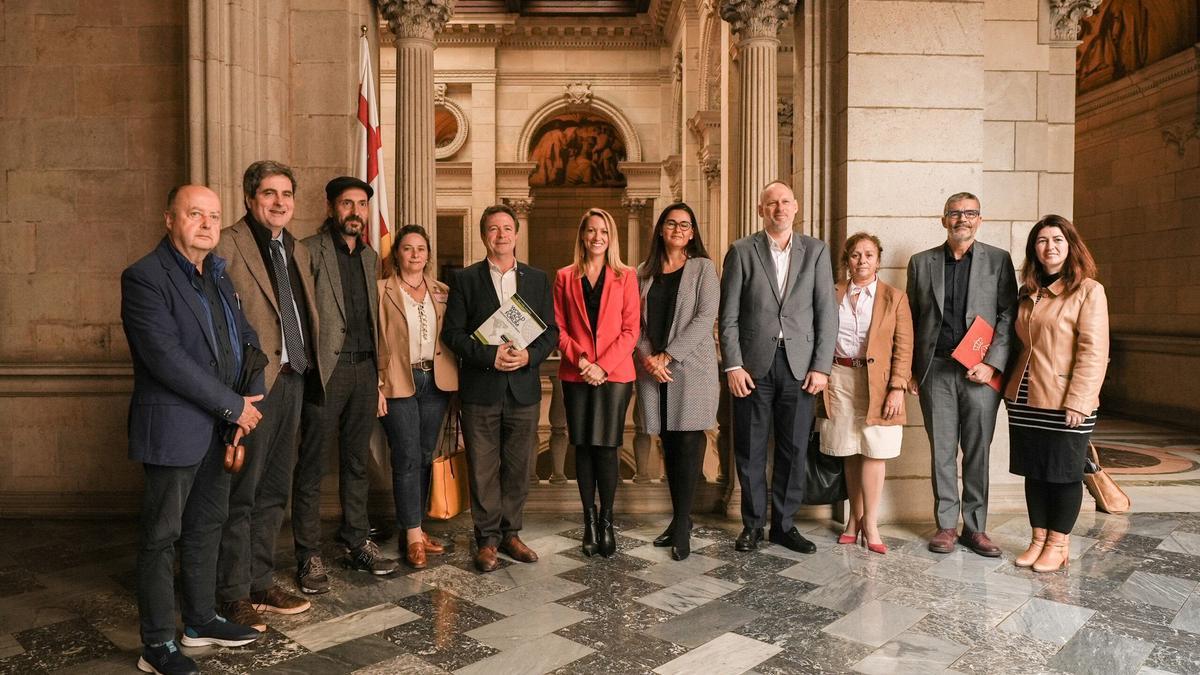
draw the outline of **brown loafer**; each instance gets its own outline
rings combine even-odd
[[[516,561],[528,563],[533,563],[538,561],[538,557],[536,553],[522,542],[517,535],[511,535],[501,543],[500,550]]]
[[[250,601],[258,612],[268,612],[277,614],[288,615],[301,613],[311,608],[311,602],[305,599],[286,592],[277,584],[264,591],[251,593]]]
[[[440,542],[430,537],[427,532],[422,531],[423,542],[425,551],[430,554],[441,554],[445,552],[445,546]]]
[[[408,543],[405,556],[405,560],[408,565],[415,569],[423,569],[427,567],[426,548],[422,541]]]
[[[251,627],[260,632],[265,632],[268,626],[249,599],[242,599],[226,603],[219,607],[220,615],[230,622]]]
[[[928,550],[932,552],[945,554],[952,553],[955,547],[956,530],[952,528],[944,528],[938,530],[934,537],[929,541]]]
[[[485,573],[495,571],[499,566],[499,560],[497,554],[497,548],[494,546],[481,546],[478,550],[474,558],[474,562],[477,569],[481,572]]]
[[[978,555],[986,557],[1001,557],[1001,549],[992,542],[984,532],[969,532],[964,530],[958,541]]]

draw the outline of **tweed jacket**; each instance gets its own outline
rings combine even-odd
[[[983,362],[1003,373],[1009,360],[1017,297],[1014,267],[1008,251],[975,240],[969,279],[965,321],[968,328],[978,315],[994,328],[994,338]],[[944,269],[946,257],[944,243],[915,255],[910,258],[907,269],[907,292],[914,323],[914,348],[913,375],[919,384],[923,383],[932,363],[942,322],[944,299]]]
[[[397,275],[377,281],[380,300],[378,327],[377,357],[380,390],[386,398],[407,398],[415,394],[410,353],[409,330],[405,308],[403,283]],[[458,387],[458,365],[456,356],[442,341],[441,335],[449,289],[447,285],[425,276],[427,291],[432,297],[435,314],[435,335],[433,376],[436,387],[443,391],[456,391]]]
[[[876,293],[872,307],[872,316],[866,339],[866,365],[869,393],[869,399],[865,423],[869,426],[882,425],[904,425],[905,417],[902,401],[900,414],[889,420],[883,417],[883,405],[889,389],[905,389],[911,377],[913,342],[913,327],[907,298],[904,293],[880,280],[876,286]],[[836,284],[836,295],[839,306],[844,298],[849,282],[843,281]],[[826,411],[832,410],[829,399],[830,393],[827,387],[823,393],[824,407]]]
[[[316,293],[316,303],[321,327],[316,352],[321,384],[326,385],[338,363],[339,354],[345,338],[346,319],[341,274],[335,246],[328,231],[324,231],[305,238],[301,242],[307,249],[311,258],[311,270]],[[363,269],[367,288],[372,342],[376,341],[376,331],[378,299],[376,281],[378,265],[378,254],[370,247],[360,243]]]
[[[642,359],[651,355],[651,347],[647,332],[647,316],[646,297],[653,283],[653,278],[642,280],[640,286],[641,308],[641,332],[636,346],[637,398],[647,433],[659,434],[663,431],[684,431],[707,430],[715,426],[719,392],[717,355],[714,331],[720,300],[720,287],[713,262],[706,258],[691,258],[684,265],[666,351],[675,359],[669,366],[673,380],[667,387],[667,420],[662,420],[660,413],[660,385],[642,366]],[[642,265],[637,274],[641,278]]]
[[[830,373],[836,339],[838,315],[833,290],[833,277],[828,248],[822,241],[794,232],[790,244],[790,257],[785,292],[781,297],[776,278],[776,268],[771,255],[769,235],[763,230],[733,243],[725,258],[720,301],[720,341],[723,365],[727,369],[740,365],[754,378],[765,377],[774,360],[781,330],[788,362],[794,380],[803,380],[809,371]]]
[[[1085,279],[1076,291],[1065,294],[1065,282],[1060,278],[1048,287],[1046,296],[1034,306],[1035,290],[1023,288],[1018,311],[1017,335],[1023,348],[1009,369],[1004,398],[1015,401],[1023,372],[1029,367],[1028,405],[1040,408],[1058,410],[1068,408],[1087,415],[1098,409],[1100,393],[1107,367],[1109,347],[1109,318],[1104,287],[1094,279]]]
[[[280,370],[283,339],[279,309],[268,270],[245,217],[223,231],[216,253],[227,260],[227,272],[241,300],[243,312],[260,339],[262,348],[269,361],[264,371],[266,389],[270,391]],[[306,349],[315,359],[316,345],[320,343],[319,317],[308,249],[302,245],[295,245],[295,238],[285,229],[283,236],[287,247],[294,258],[300,275],[304,298],[310,320],[311,335],[306,337]],[[317,388],[322,388],[322,382],[316,382]]]

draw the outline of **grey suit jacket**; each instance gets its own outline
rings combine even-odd
[[[789,366],[794,378],[801,381],[810,370],[828,374],[831,370],[837,331],[838,316],[833,277],[828,248],[822,241],[796,232],[792,236],[788,277],[783,296],[779,291],[767,233],[761,231],[733,243],[725,258],[721,287],[720,340],[724,368],[743,367],[754,378],[764,377],[771,367],[782,328]]]
[[[1013,339],[1014,321],[1018,298],[1013,263],[1007,251],[976,240],[970,271],[965,319],[968,329],[977,316],[983,317],[996,331],[984,362],[1003,373],[1006,367]],[[944,302],[944,269],[946,257],[944,243],[933,248],[913,255],[910,259],[907,270],[907,292],[912,312],[915,332],[912,376],[922,385],[932,362],[942,322]]]
[[[684,265],[666,351],[675,360],[668,366],[673,380],[667,387],[667,420],[662,420],[660,412],[660,384],[642,368],[642,358],[650,355],[652,350],[648,335],[646,298],[654,279],[641,280],[639,290],[641,301],[641,333],[636,345],[637,395],[647,433],[659,434],[663,431],[695,431],[711,429],[715,426],[719,394],[717,355],[713,334],[719,301],[719,287],[714,264],[708,258],[691,258]]]
[[[302,240],[311,257],[311,269],[316,295],[316,305],[321,326],[316,351],[318,367],[322,384],[327,384],[338,362],[338,356],[345,338],[346,315],[342,283],[336,248],[328,232],[319,232]],[[378,255],[371,247],[365,245],[361,253],[368,296],[372,344],[376,343],[378,304],[377,271],[378,267]]]
[[[269,361],[264,373],[267,392],[271,390],[281,367],[280,359],[283,339],[278,306],[268,270],[248,224],[244,218],[223,231],[216,253],[228,262],[227,272],[237,293],[245,316],[258,335],[262,348]],[[320,331],[308,250],[297,241],[291,248],[301,279],[312,334],[309,338],[319,345]],[[284,230],[284,238],[295,241],[290,232]]]

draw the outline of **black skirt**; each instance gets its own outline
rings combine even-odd
[[[1051,483],[1072,483],[1081,481],[1092,430],[1097,420],[1095,411],[1077,428],[1066,427],[1064,410],[1052,410],[1028,406],[1028,372],[1022,378],[1016,401],[1006,401],[1009,418],[1010,446],[1010,473]]]
[[[618,383],[607,382],[597,387],[586,383],[562,381],[562,385],[570,444],[577,447],[585,446],[618,447],[622,445],[626,415],[633,389],[633,382]]]

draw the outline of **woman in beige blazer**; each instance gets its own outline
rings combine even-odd
[[[883,555],[887,549],[878,532],[877,514],[885,477],[885,460],[899,455],[905,418],[904,392],[911,377],[913,346],[913,323],[906,293],[877,279],[882,247],[877,236],[861,232],[850,236],[842,247],[841,264],[847,278],[836,285],[839,316],[834,362],[823,400],[827,417],[821,424],[821,451],[825,454],[844,457],[851,513],[839,544],[857,543],[860,535],[869,550]]]
[[[1108,361],[1109,329],[1105,288],[1095,280],[1097,266],[1074,225],[1062,216],[1047,215],[1030,230],[1022,273],[1016,328],[1022,351],[1009,368],[1005,396],[1010,428],[1010,472],[1025,477],[1025,493],[1032,534],[1029,547],[1013,563],[1040,572],[1052,572],[1069,563],[1069,536],[1080,511],[1084,466]]]
[[[390,254],[383,263],[384,277],[377,282],[379,299],[377,352],[380,396],[379,412],[390,445],[397,527],[406,531],[406,541],[401,547],[408,565],[416,569],[427,567],[427,553],[443,553],[444,546],[427,535],[420,527],[428,500],[430,476],[433,453],[446,412],[450,392],[458,390],[458,371],[454,354],[439,340],[449,287],[428,275],[427,268],[431,256],[429,237],[420,225],[406,225],[397,233]]]

